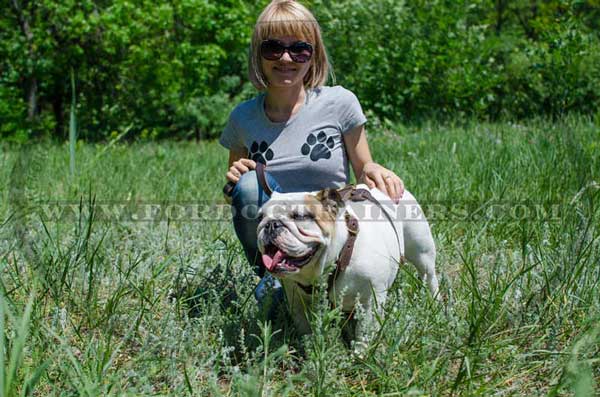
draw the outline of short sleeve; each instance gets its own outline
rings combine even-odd
[[[340,121],[342,135],[346,133],[358,126],[365,124],[367,119],[363,112],[362,108],[355,94],[350,91],[340,87],[342,91],[340,94],[339,99],[341,108],[340,113],[341,118]]]
[[[236,124],[235,119],[235,112],[232,112],[229,117],[228,121],[225,127],[220,136],[219,143],[226,148],[230,150],[241,150],[246,149],[240,132]]]

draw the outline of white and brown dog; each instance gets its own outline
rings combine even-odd
[[[406,259],[414,265],[435,298],[438,294],[438,282],[435,269],[436,250],[429,226],[415,198],[406,190],[398,205],[392,203],[389,197],[377,189],[370,189],[365,185],[360,185],[353,189],[328,189],[311,193],[275,193],[259,212],[261,219],[258,228],[258,245],[265,266],[270,273],[281,279],[296,326],[300,333],[310,333],[310,325],[305,312],[310,309],[312,287],[317,284],[325,271],[337,265],[336,276],[329,279],[329,300],[341,306],[344,312],[352,312],[357,301],[365,310],[364,321],[372,321],[369,312],[382,309],[387,297],[387,291],[395,280],[399,265]],[[364,193],[375,200],[354,201],[347,196],[348,191]],[[359,322],[356,333],[360,336],[363,328]],[[419,214],[419,219],[414,219],[414,214]]]

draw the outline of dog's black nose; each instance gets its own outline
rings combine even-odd
[[[278,220],[271,220],[265,225],[265,229],[268,233],[272,234],[276,233],[281,226],[283,226],[282,222]]]

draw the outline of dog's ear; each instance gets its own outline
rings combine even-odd
[[[337,189],[327,188],[318,192],[316,196],[317,200],[319,200],[325,209],[329,212],[333,214],[337,214],[338,210],[344,205],[341,197]]]

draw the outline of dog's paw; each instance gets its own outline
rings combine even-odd
[[[266,165],[268,161],[272,160],[274,156],[274,152],[269,148],[269,144],[265,141],[258,142],[254,141],[252,144],[248,155],[250,159],[254,160],[255,162],[259,162]]]
[[[364,340],[354,340],[351,344],[351,350],[352,356],[361,360],[365,359],[367,356],[369,345],[368,341]]]
[[[320,131],[316,137],[311,133],[307,138],[306,143],[303,144],[301,148],[301,153],[306,156],[309,156],[311,160],[316,162],[320,159],[329,159],[331,156],[331,151],[335,144],[334,140],[332,136],[327,137],[326,132]]]

